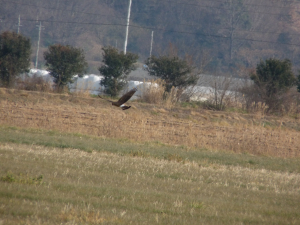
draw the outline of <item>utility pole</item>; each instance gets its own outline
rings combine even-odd
[[[129,4],[128,13],[127,19],[126,34],[125,39],[124,50],[124,54],[126,54],[127,47],[128,37],[129,26],[130,20],[130,15],[132,0],[129,0]]]
[[[17,27],[18,25],[17,33],[18,35],[20,31],[20,27],[22,26],[20,23],[20,16],[19,14],[18,20],[18,24]]]
[[[39,25],[35,25],[39,28],[38,41],[37,47],[36,58],[35,67],[37,70],[38,64],[38,56],[39,52],[40,38],[41,31],[43,27],[41,24],[41,21]]]
[[[152,54],[153,40],[153,35],[154,31],[152,31],[151,36],[151,40],[150,53],[150,58]]]

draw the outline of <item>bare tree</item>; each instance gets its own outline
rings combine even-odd
[[[195,69],[194,73],[196,73],[198,77],[198,79],[197,83],[188,87],[184,90],[183,91],[181,97],[180,95],[180,100],[183,101],[206,101],[207,99],[207,93],[203,90],[205,90],[206,83],[207,83],[205,79],[207,75],[204,74],[207,69],[207,67],[212,60],[212,58],[209,51],[208,51],[203,50],[200,58],[197,58],[197,67],[195,67]],[[188,62],[192,65],[193,63],[192,57],[186,54],[186,58]]]
[[[238,28],[245,28],[250,27],[250,21],[247,11],[246,13],[246,8],[243,3],[243,0],[227,0],[224,4],[224,6],[227,10],[227,15],[225,21],[225,27],[229,29],[229,41],[230,39],[229,52],[230,60],[232,60],[233,56],[233,50],[234,42],[233,44],[235,34]]]
[[[210,84],[211,89],[210,90],[210,97],[208,101],[218,110],[223,110],[225,106],[225,100],[230,100],[231,96],[231,94],[230,90],[232,87],[232,82],[233,78],[231,76],[227,75],[225,76],[213,76],[211,81]]]

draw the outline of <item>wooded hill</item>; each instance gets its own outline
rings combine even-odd
[[[149,55],[151,38],[151,32],[154,31],[153,55],[166,54],[170,43],[178,49],[178,53],[182,56],[188,54],[192,56],[196,65],[204,61],[209,63],[205,70],[209,73],[217,73],[236,72],[243,68],[253,68],[262,59],[273,57],[280,59],[289,58],[292,62],[296,72],[300,66],[300,42],[298,38],[300,31],[300,1],[276,0],[266,0],[262,2],[258,0],[172,0],[160,1],[156,0],[133,0],[132,3],[128,45],[127,51],[139,54],[139,61],[143,62]],[[84,48],[91,72],[96,73],[101,61],[101,47],[111,45],[123,50],[126,20],[129,0],[55,0],[51,1],[41,0],[0,0],[0,32],[7,30],[18,32],[18,18],[20,14],[20,32],[31,39],[33,48],[32,61],[35,59],[38,36],[38,25],[40,21],[42,25],[39,61],[39,65],[43,67],[43,51],[50,45],[55,43],[68,44]]]

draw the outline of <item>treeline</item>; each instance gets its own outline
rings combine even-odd
[[[30,39],[20,34],[6,31],[0,34],[0,76],[1,86],[6,87],[14,87],[18,78],[21,74],[29,71],[30,65],[30,56],[31,48]],[[55,87],[58,92],[62,92],[67,85],[72,82],[75,75],[82,77],[88,66],[83,49],[74,47],[70,45],[53,44],[49,46],[43,55],[45,60],[45,65],[50,74],[54,78]],[[196,85],[197,81],[197,74],[193,65],[189,63],[187,59],[182,59],[176,55],[173,50],[169,55],[159,57],[151,56],[145,61],[146,69],[150,75],[163,79],[166,92],[170,92],[172,87],[182,90],[191,85]],[[105,87],[105,92],[115,98],[125,86],[127,82],[129,73],[137,68],[135,65],[139,57],[138,55],[130,52],[125,53],[113,47],[110,46],[102,48],[102,61],[98,63],[98,69],[100,74],[105,78],[101,80],[100,84]]]
[[[128,50],[140,56],[140,61],[147,59],[149,55],[152,29],[154,32],[153,55],[159,56],[166,53],[168,44],[171,43],[177,47],[181,56],[188,54],[193,56],[195,62],[199,62],[205,58],[210,58],[209,63],[205,70],[209,73],[224,73],[228,72],[238,74],[238,70],[242,67],[250,68],[255,66],[259,60],[274,57],[281,59],[289,58],[298,70],[300,55],[298,37],[300,30],[299,15],[297,11],[298,3],[294,1],[280,1],[266,0],[262,3],[258,0],[232,0],[214,1],[200,0],[162,1],[155,0],[143,1],[132,1],[131,26],[129,31]],[[50,45],[57,43],[64,45],[68,44],[81,47],[86,51],[89,64],[90,71],[96,71],[102,46],[113,46],[119,49],[123,49],[128,2],[123,0],[103,0],[99,1],[89,0],[82,1],[78,0],[69,1],[59,0],[50,1],[40,0],[20,0],[18,1],[3,1],[0,8],[1,20],[1,31],[8,30],[17,30],[18,16],[21,15],[21,23],[20,32],[31,38],[34,49],[38,40],[37,22],[41,21],[44,28],[41,35],[41,49],[45,50]],[[42,54],[38,60],[44,61]]]
[[[272,58],[261,61],[252,72],[248,74],[253,83],[246,85],[237,89],[236,97],[242,98],[247,110],[252,110],[263,103],[267,112],[290,112],[293,106],[293,113],[299,114],[300,94],[296,92],[296,88],[300,93],[300,75],[296,76],[293,71],[291,61],[287,59],[281,60]],[[201,79],[199,69],[192,63],[191,58],[187,55],[183,58],[179,56],[176,48],[170,46],[168,54],[157,57],[152,55],[145,60],[145,70],[152,76],[161,80],[158,82],[163,89],[162,96],[164,99],[171,95],[175,102],[184,101],[190,101],[195,87]],[[30,39],[14,32],[2,32],[0,36],[0,86],[5,87],[15,87],[18,79],[21,73],[28,72],[30,67],[30,56],[31,48]],[[81,78],[85,72],[88,66],[83,49],[74,47],[70,45],[53,44],[49,46],[43,55],[46,62],[45,65],[50,74],[54,79],[55,87],[56,91],[62,92],[67,85],[73,82],[76,74]],[[129,52],[125,54],[114,47],[110,46],[102,48],[102,60],[99,64],[98,71],[104,77],[99,83],[105,87],[105,93],[115,98],[126,85],[128,76],[130,72],[136,69],[135,63],[138,61],[139,55]],[[211,108],[219,110],[223,110],[226,106],[225,97],[231,83],[231,79],[224,78],[218,85],[216,79],[212,84],[214,94],[212,98],[203,104]],[[157,85],[154,85],[154,89],[157,90]],[[190,94],[189,98],[183,98]],[[227,100],[231,101],[230,96]]]

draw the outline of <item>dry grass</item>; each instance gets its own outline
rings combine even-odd
[[[144,80],[144,82],[141,89],[141,96],[140,100],[147,103],[159,105],[163,105],[164,107],[169,108],[174,107],[177,101],[178,90],[176,88],[172,87],[171,91],[169,93],[165,92],[165,86],[166,84],[164,80],[160,79],[155,79],[157,80],[150,80],[146,82]]]
[[[112,107],[109,103],[96,98],[85,98],[72,95],[62,95],[45,93],[18,91],[1,89],[0,102],[0,124],[28,128],[36,128],[48,130],[54,130],[114,138],[125,138],[136,141],[156,141],[173,145],[184,145],[191,148],[204,148],[259,155],[265,155],[281,157],[299,157],[300,153],[299,124],[299,119],[278,117],[269,117],[259,114],[242,114],[226,112],[218,112],[185,108],[166,107],[132,102],[133,109],[122,111]]]
[[[191,162],[197,163],[202,166],[208,166],[212,164],[230,165],[250,168],[253,169],[263,169],[281,172],[299,173],[300,169],[299,158],[292,158],[286,159],[282,158],[264,157],[247,154],[239,154],[222,151],[214,151],[203,149],[191,149],[182,145],[181,146],[167,145],[160,142],[138,142],[126,139],[121,139],[102,137],[89,136],[78,133],[69,133],[50,131],[38,129],[28,129],[13,127],[6,127],[0,126],[0,143],[11,143],[32,145],[34,144],[47,147],[67,148],[78,149],[88,152],[109,152],[115,154],[134,157],[154,158],[155,159],[173,161],[184,163]]]
[[[52,92],[53,90],[53,86],[52,88],[51,83],[49,80],[48,82],[43,79],[43,78],[38,76],[38,75],[35,74],[31,77],[25,77],[25,78],[22,82],[21,80],[17,82],[17,89],[21,90],[19,89],[30,91],[48,92]]]
[[[150,80],[147,82],[144,81],[144,82],[141,89],[141,100],[148,103],[155,104],[162,104],[164,101],[165,83],[163,80],[159,79],[157,80]]]
[[[245,167],[211,164],[205,167],[193,162],[179,163],[175,161],[170,161],[139,157],[124,156],[103,152],[99,153],[94,151],[89,153],[73,149],[67,149],[51,148],[33,145],[1,144],[0,149],[0,162],[1,166],[0,177],[6,176],[8,172],[16,176],[21,173],[28,174],[29,178],[43,176],[43,183],[28,183],[0,181],[0,223],[5,224],[200,224],[299,224],[300,220],[299,207],[300,195],[300,177],[298,173],[277,172],[263,169],[252,169]]]
[[[54,94],[0,89],[0,166],[0,224],[200,224],[300,224],[300,190],[299,159],[290,159],[299,156],[299,120],[287,117],[268,117],[263,114],[245,114],[199,110],[188,108],[168,107],[132,102],[133,108],[126,111],[119,110],[101,99],[87,97],[83,95]],[[223,151],[206,151],[202,148],[217,149]],[[278,157],[259,157],[253,155],[265,155]],[[245,152],[251,154],[235,154],[231,152]]]

